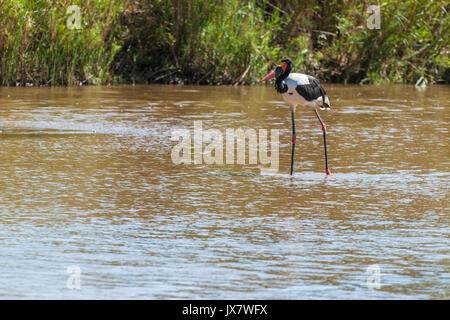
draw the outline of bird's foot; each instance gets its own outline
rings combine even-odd
[[[327,167],[326,172],[327,177],[328,176],[332,174],[331,173],[329,169]]]

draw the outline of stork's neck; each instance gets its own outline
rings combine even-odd
[[[290,70],[286,70],[286,72],[276,78],[275,85],[276,90],[280,93],[285,93],[288,89],[287,85],[283,83],[283,80],[287,78],[290,72]]]

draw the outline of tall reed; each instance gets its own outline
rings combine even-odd
[[[0,21],[0,84],[5,85],[70,85],[84,83],[106,83],[112,80],[111,75],[111,63],[120,46],[116,38],[121,26],[117,23],[120,10],[123,5],[122,1],[115,0],[95,1],[83,1],[79,0],[69,1],[22,0],[6,1],[1,2]],[[71,5],[77,5],[79,9],[79,24],[70,19],[77,19],[74,11],[66,11]]]
[[[253,84],[278,61],[284,57],[291,57],[296,70],[310,73],[326,81],[353,83],[373,83],[388,82],[415,83],[421,79],[426,82],[450,82],[449,13],[450,8],[447,1],[407,0],[352,1],[348,0],[124,0],[0,0],[0,85],[55,85],[131,83]],[[379,4],[381,15],[380,29],[369,29],[366,24],[370,14],[367,10],[370,4]],[[80,8],[80,28],[73,28],[73,13],[66,11],[72,4]]]

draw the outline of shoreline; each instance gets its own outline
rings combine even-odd
[[[0,88],[71,88],[96,87],[127,87],[150,86],[160,86],[183,87],[237,87],[235,88],[244,87],[246,88],[251,87],[273,87],[273,84],[242,84],[238,85],[228,84],[194,84],[188,83],[184,84],[164,83],[112,83],[110,84],[97,84],[67,85],[52,86],[50,85],[35,85],[31,84],[11,86],[4,85],[0,85]],[[354,83],[332,82],[321,82],[322,85],[334,85],[346,87],[359,86],[359,87],[374,86],[378,87],[389,86],[401,86],[421,88],[436,86],[450,86],[450,83],[444,82],[438,82],[425,85],[418,85],[411,83],[397,83],[393,82],[373,83]]]

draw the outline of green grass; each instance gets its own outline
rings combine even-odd
[[[313,1],[295,0],[91,0],[52,1],[48,0],[0,0],[0,84],[12,86],[21,85],[63,85],[129,83],[253,84],[284,57],[291,57],[296,71],[312,74],[325,81],[348,83],[380,83],[384,82],[415,83],[421,78],[430,83],[441,81],[450,82],[449,13],[449,1],[399,0],[372,1],[381,7],[381,29],[367,29],[367,3],[344,0]],[[80,7],[80,29],[68,28],[75,20],[66,10],[71,4]]]
[[[102,1],[53,1],[51,6],[50,1],[36,0],[6,1],[1,2],[0,24],[2,28],[0,32],[0,84],[5,85],[72,85],[83,83],[106,83],[112,80],[111,65],[115,55],[121,47],[116,36],[121,27],[117,24],[119,14],[123,4],[119,1],[112,0]],[[65,13],[70,4],[79,5],[81,21],[79,29],[70,29],[67,22],[72,15]],[[73,24],[72,20],[69,25]]]

